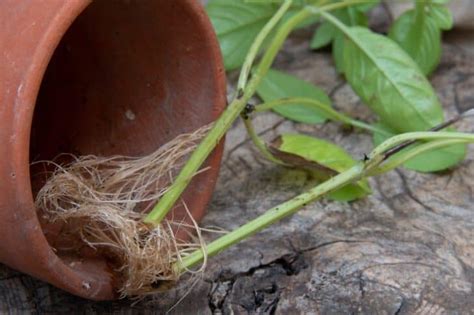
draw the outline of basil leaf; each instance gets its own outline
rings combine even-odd
[[[206,6],[206,10],[208,14],[216,32],[224,59],[224,63],[226,70],[232,70],[238,68],[243,64],[246,55],[253,41],[263,27],[271,18],[278,8],[278,5],[266,5],[246,3],[241,0],[210,0]]]
[[[325,92],[319,88],[307,82],[290,75],[281,72],[276,70],[270,69],[267,74],[263,79],[257,89],[257,93],[264,102],[269,102],[277,99],[293,97],[301,97],[312,98],[331,107],[331,101]],[[299,122],[311,124],[316,124],[324,122],[326,118],[325,114],[316,108],[300,104],[285,104],[287,105],[278,106],[272,109],[277,113],[289,119]]]
[[[441,32],[434,20],[427,17],[418,10],[410,10],[401,15],[393,25],[389,33],[389,37],[398,43],[414,60],[419,66],[423,73],[428,76],[436,67],[439,63],[441,55]]]
[[[393,134],[411,131],[427,130],[441,123],[444,119],[442,109],[438,99],[433,89],[416,64],[396,43],[385,37],[359,27],[347,28],[347,36],[344,45],[344,66],[346,77],[354,90],[373,111],[379,115],[383,125],[392,130]],[[438,171],[454,165],[464,158],[465,150],[465,145],[458,145],[429,152],[407,163],[407,167],[415,170],[427,172],[432,171]]]
[[[365,28],[358,27],[346,28],[346,36],[344,44],[344,66],[346,78],[354,90],[362,99],[381,119],[383,123],[398,133],[402,132],[427,130],[443,122],[443,112],[438,98],[431,85],[415,63],[395,42],[384,36],[376,34]]]
[[[431,7],[430,14],[433,20],[437,23],[438,27],[442,30],[448,30],[452,29],[453,25],[453,17],[450,11],[447,7],[440,5],[432,5]]]
[[[274,144],[278,150],[297,156],[307,161],[307,166],[301,167],[311,172],[312,176],[319,180],[328,180],[327,170],[331,170],[335,174],[342,172],[352,167],[357,163],[348,153],[338,146],[326,141],[308,136],[295,134],[283,134]],[[340,201],[349,201],[363,197],[367,195],[371,192],[370,187],[366,179],[353,184],[350,184],[332,193],[328,194],[328,198]],[[311,167],[311,163],[315,163],[315,167]]]
[[[419,155],[411,159],[404,164],[404,167],[421,172],[434,172],[446,169],[456,165],[464,159],[467,151],[466,149],[466,145],[462,144],[458,144],[439,149],[433,150]],[[374,145],[378,145],[390,137],[379,133],[374,133],[373,137]],[[396,133],[388,127],[381,124],[376,124],[377,127],[384,130],[394,136]],[[415,144],[410,147],[394,155],[393,158],[404,151],[409,150],[417,145]]]
[[[389,32],[389,37],[398,43],[417,63],[424,74],[428,75],[436,68],[439,63],[441,55],[441,29],[449,29],[452,25],[452,18],[448,9],[442,5],[438,5],[425,2],[421,2],[417,4],[416,9],[407,11],[398,18],[392,26]]]
[[[261,30],[276,12],[283,1],[277,0],[210,0],[206,6],[206,10],[215,29],[219,42],[224,61],[225,70],[233,70],[238,68],[242,65],[249,50],[254,40]],[[283,23],[293,15],[298,12],[303,5],[305,5],[307,0],[298,0],[293,3],[290,10],[284,15],[280,23]],[[304,27],[318,21],[318,17],[311,17],[301,23],[297,28]]]

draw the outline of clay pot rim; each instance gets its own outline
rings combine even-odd
[[[20,136],[13,144],[12,156],[14,161],[19,161],[18,165],[14,165],[16,170],[22,169],[26,176],[21,178],[28,179],[20,184],[23,186],[23,191],[28,191],[28,196],[30,200],[34,199],[31,187],[30,160],[29,150],[23,150],[24,147],[30,148],[31,132],[34,111],[36,107],[36,101],[45,72],[54,53],[64,35],[80,14],[91,4],[92,0],[76,0],[68,2],[62,6],[61,10],[50,24],[49,29],[39,41],[38,47],[46,47],[36,51],[32,58],[33,62],[24,77],[25,78],[17,91],[17,100],[21,100],[19,105],[17,101],[14,106],[15,111],[25,111],[16,115],[12,123],[12,130],[17,131]]]
[[[53,21],[49,23],[48,31],[38,41],[38,47],[44,48],[36,50],[32,58],[32,62],[16,92],[16,100],[12,107],[15,113],[11,126],[15,138],[10,138],[11,169],[17,171],[11,175],[16,177],[15,197],[23,209],[35,209],[31,182],[29,149],[24,150],[30,146],[32,122],[37,98],[45,72],[56,49],[67,31],[81,13],[91,4],[92,0],[72,0],[64,3]],[[46,268],[58,274],[50,279],[44,277],[45,272],[39,272],[45,281],[51,280],[60,287],[68,291],[82,286],[83,291],[74,293],[86,298],[96,300],[107,300],[117,298],[110,283],[99,283],[91,290],[78,271],[74,270],[56,255],[43,233],[36,212],[32,217],[27,213],[23,213],[26,225],[27,223],[32,233],[25,233],[24,241],[29,243],[33,247],[41,247],[46,251],[36,251],[31,255],[34,255],[42,269]],[[210,23],[204,22],[207,18],[202,5],[196,1],[190,0],[184,0],[186,5],[195,12],[197,19],[210,46],[209,50],[212,54],[216,64],[223,68],[216,68],[215,74],[216,78],[215,95],[226,95],[225,73],[219,46]],[[209,159],[210,163],[215,166],[217,175],[223,151],[222,142]],[[213,121],[220,115],[222,108],[217,108],[208,115]],[[62,283],[57,283],[60,278]]]
[[[80,14],[90,5],[91,1],[74,0],[66,3],[61,7],[54,20],[49,23],[48,31],[38,41],[38,47],[45,47],[35,51],[32,57],[32,61],[17,90],[17,97],[13,107],[15,112],[11,127],[16,137],[12,143],[11,158],[12,169],[17,171],[16,177],[17,189],[17,196],[22,196],[22,209],[35,209],[34,200],[31,184],[30,163],[30,156],[29,151],[33,116],[40,87],[47,68],[55,50],[68,29]],[[31,233],[24,233],[25,241],[35,248],[41,247],[45,251],[35,251],[31,254],[37,256],[39,265],[47,264],[59,274],[67,274],[70,282],[85,286],[88,286],[82,283],[82,279],[55,254],[42,231],[37,215],[35,212],[33,217],[28,217]],[[62,285],[66,288],[71,283],[66,283],[62,277],[55,277],[64,281]]]

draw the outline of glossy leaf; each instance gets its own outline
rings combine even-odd
[[[327,170],[331,171],[335,174],[342,172],[352,167],[357,163],[348,153],[338,146],[326,141],[308,136],[295,134],[285,134],[279,138],[277,144],[280,151],[298,156],[307,162],[306,166],[301,167],[311,172],[316,179],[323,180],[329,179]],[[328,195],[329,198],[340,201],[348,201],[360,198],[370,193],[370,188],[367,181],[363,180],[355,184],[348,185]],[[310,166],[313,162],[313,167]]]
[[[420,2],[416,5],[416,9],[410,10],[401,15],[392,26],[388,36],[398,43],[417,63],[424,74],[428,75],[436,68],[439,63],[441,55],[441,29],[448,29],[452,27],[452,18],[448,9],[442,5],[438,4],[433,4],[429,1],[425,2]]]
[[[438,99],[431,85],[415,63],[395,42],[384,36],[376,34],[365,28],[357,27],[347,28],[347,35],[344,45],[344,65],[346,77],[353,89],[362,99],[381,119],[383,123],[397,132],[427,130],[443,121],[443,112]]]
[[[277,99],[293,97],[302,97],[314,99],[331,107],[331,101],[325,92],[312,84],[276,70],[270,69],[257,89],[257,94],[261,97],[264,102],[269,102]],[[272,110],[289,119],[299,122],[314,124],[322,123],[326,120],[326,116],[319,109],[305,105],[299,104],[289,104],[276,107]]]
[[[243,64],[246,55],[253,41],[263,27],[271,18],[278,8],[278,5],[272,4],[264,5],[252,3],[246,3],[241,0],[210,0],[206,6],[206,10],[210,18],[216,32],[224,59],[224,63],[226,70],[230,70],[238,68]]]
[[[406,168],[422,172],[434,172],[446,169],[455,166],[465,158],[466,152],[466,145],[462,144],[458,144],[430,151],[419,155],[406,162],[404,165]],[[390,137],[382,134],[376,133],[373,135],[374,145],[378,145]],[[377,127],[382,129],[395,136],[395,132],[386,126],[377,123]],[[414,145],[404,150],[409,150],[416,145]],[[400,152],[393,156],[394,157],[403,152]]]

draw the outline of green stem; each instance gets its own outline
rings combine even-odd
[[[281,48],[284,42],[292,30],[311,15],[311,13],[305,9],[304,9],[299,12],[291,17],[279,28],[274,37],[268,48],[262,58],[256,69],[253,73],[252,77],[245,90],[253,95],[261,81],[263,79],[274,60],[277,54]]]
[[[327,118],[331,120],[354,126],[355,127],[367,130],[371,132],[383,134],[387,136],[391,136],[391,134],[379,128],[370,125],[364,122],[354,119],[335,110],[326,104],[313,99],[296,97],[294,98],[289,98],[281,99],[261,104],[256,106],[256,112],[261,112],[273,109],[280,106],[296,104],[300,104],[315,107],[319,110],[325,113]]]
[[[417,146],[412,149],[405,152],[401,151],[399,155],[394,156],[381,165],[375,168],[366,175],[368,176],[376,176],[387,172],[394,169],[399,166],[422,153],[433,150],[456,144],[466,143],[471,141],[456,139],[446,139],[442,140],[432,141]]]
[[[244,119],[243,118],[245,127],[251,139],[254,144],[264,157],[268,159],[270,161],[280,165],[287,165],[275,157],[273,155],[268,149],[264,141],[259,137],[254,128],[250,116],[248,119]]]
[[[239,79],[237,85],[237,91],[244,90],[254,61],[264,41],[275,26],[280,20],[292,4],[292,0],[286,0],[279,9],[266,25],[262,29],[257,36],[253,42],[247,54],[240,73]]]
[[[426,131],[424,132],[412,132],[400,134],[386,140],[381,144],[375,148],[369,156],[369,160],[382,155],[383,153],[393,147],[406,141],[413,140],[437,140],[450,139],[463,140],[467,142],[474,142],[474,134],[463,133],[457,132],[442,132]]]
[[[246,103],[247,99],[243,97],[232,102],[214,124],[213,128],[209,132],[192,154],[188,161],[182,169],[172,185],[170,186],[168,190],[162,197],[149,214],[145,217],[144,222],[147,223],[157,225],[162,221],[178,199],[189,183],[194,175],[201,166],[211,151],[214,149],[230,126],[239,115]]]
[[[359,177],[363,175],[364,168],[362,163],[360,163],[350,169],[307,191],[267,211],[262,215],[231,232],[206,245],[205,254],[202,250],[198,250],[183,258],[181,262],[176,265],[177,270],[181,273],[201,262],[205,256],[210,257],[250,236],[281,219],[292,214],[309,203],[321,197],[326,194],[352,182],[356,181]]]

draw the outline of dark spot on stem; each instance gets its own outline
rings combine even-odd
[[[243,89],[239,89],[237,92],[237,99],[239,99],[243,97],[244,93]]]
[[[255,106],[253,104],[247,103],[243,110],[242,111],[241,115],[243,119],[247,120],[248,119],[250,114],[255,110]]]

